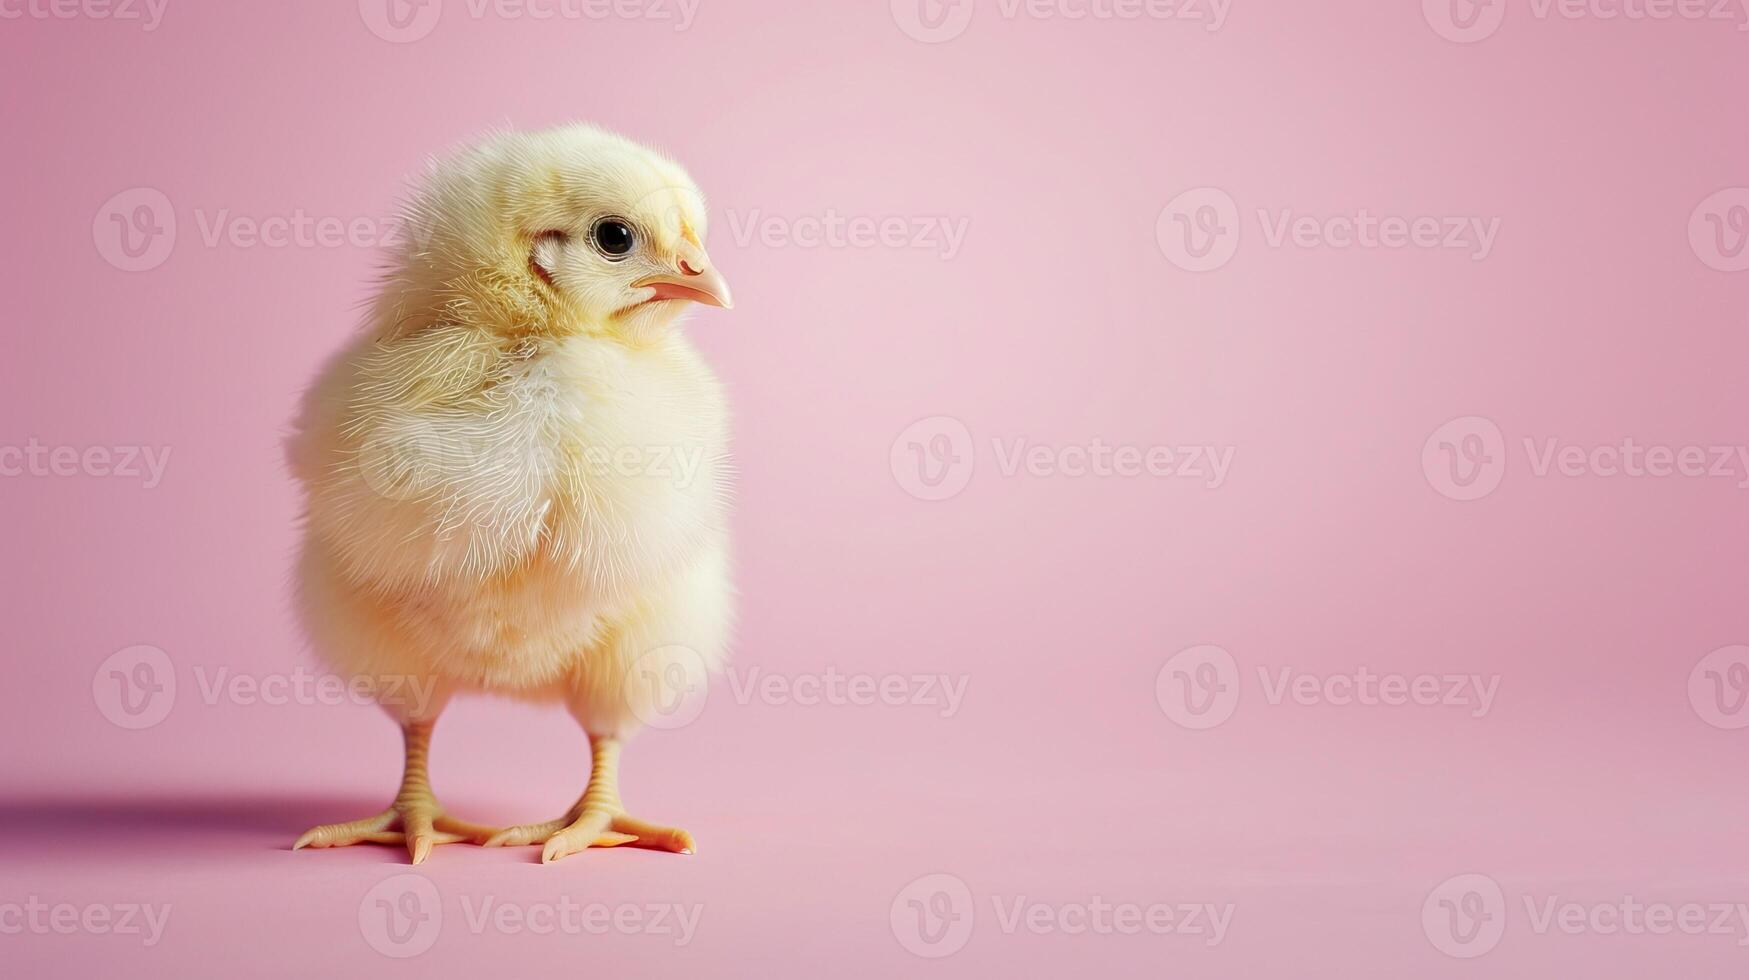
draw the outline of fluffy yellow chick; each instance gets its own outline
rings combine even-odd
[[[289,444],[292,468],[306,492],[306,524],[298,573],[300,610],[313,644],[334,669],[370,691],[403,729],[407,759],[401,789],[390,809],[364,819],[312,828],[293,847],[402,842],[417,865],[440,843],[543,844],[543,864],[594,846],[625,844],[691,853],[690,834],[634,818],[622,806],[616,783],[622,742],[666,711],[721,660],[733,611],[726,533],[728,417],[719,383],[675,322],[691,303],[730,307],[729,289],[703,249],[707,215],[692,181],[677,163],[617,135],[579,124],[539,133],[496,135],[436,164],[407,211],[407,231],[360,336],[328,364],[306,397]],[[586,791],[562,819],[498,830],[448,816],[431,794],[426,765],[433,724],[453,694],[477,690],[566,706],[590,737],[593,760]]]

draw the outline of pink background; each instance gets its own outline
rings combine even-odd
[[[1741,977],[1749,936],[1536,932],[1523,901],[1748,903],[1749,733],[1709,723],[1688,682],[1702,656],[1749,639],[1743,478],[1537,476],[1521,443],[1737,446],[1745,441],[1748,274],[1710,268],[1688,225],[1709,194],[1749,184],[1749,37],[1736,22],[1545,17],[1515,1],[1492,37],[1458,44],[1416,2],[1234,3],[1225,23],[1006,18],[986,0],[963,35],[932,45],[905,35],[887,3],[701,2],[695,23],[472,17],[461,0],[411,44],[380,39],[352,2],[241,4],[171,0],[157,29],[92,17],[0,20],[6,94],[3,445],[170,447],[165,478],[3,477],[6,683],[0,684],[0,926],[7,903],[170,904],[163,941],[81,932],[0,934],[0,971],[15,976],[893,976],[900,975]],[[624,786],[634,810],[695,832],[698,856],[595,851],[543,869],[535,851],[442,847],[418,871],[442,894],[444,926],[428,953],[399,960],[373,950],[359,915],[366,892],[407,867],[393,848],[290,853],[298,830],[382,807],[399,776],[398,736],[368,707],[204,702],[196,676],[278,676],[312,664],[287,612],[295,500],[278,447],[300,389],[353,328],[376,261],[371,247],[208,245],[201,225],[228,216],[386,217],[424,157],[497,125],[540,126],[582,117],[671,150],[712,196],[712,250],[739,302],[689,325],[733,394],[740,471],[738,668],[783,676],[948,674],[967,683],[962,707],[740,703],[720,684],[695,723],[632,744]],[[564,715],[471,699],[448,712],[434,747],[437,792],[464,815],[503,823],[556,817],[582,786],[586,745]],[[1493,252],[1272,247],[1256,211],[1499,218]],[[990,440],[1233,447],[1228,480],[1004,475]],[[1498,674],[1499,697],[1483,718],[1462,707],[1269,703],[1256,669],[1337,675]],[[674,903],[703,909],[696,937],[473,934],[462,902],[553,903]],[[1232,903],[1227,937],[1005,933],[991,903]],[[793,220],[826,214],[967,221],[960,252],[736,243],[730,215]],[[1155,677],[1176,651],[1218,644],[1239,664],[1240,702],[1224,725],[1191,731],[1161,710]],[[124,731],[99,711],[92,678],[107,656],[139,643],[167,652],[180,689],[161,725]],[[1471,872],[1503,886],[1505,936],[1479,959],[1450,958],[1431,941],[1422,903],[1443,880]],[[1446,498],[1421,464],[1429,434],[1466,415],[1496,423],[1509,461],[1498,490],[1470,503]],[[1175,267],[1155,235],[1163,206],[1205,185],[1231,195],[1242,226],[1233,260],[1209,273]],[[971,482],[951,500],[917,500],[893,473],[894,441],[914,420],[955,417],[974,437]],[[902,888],[932,872],[958,876],[975,899],[970,942],[937,960],[914,957],[890,913]],[[138,186],[161,190],[175,211],[175,248],[156,269],[127,273],[105,259],[105,202]]]

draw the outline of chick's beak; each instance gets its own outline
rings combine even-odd
[[[673,271],[648,277],[638,282],[636,286],[652,289],[651,300],[680,299],[703,303],[727,309],[733,306],[731,294],[725,279],[712,265],[704,249],[683,241],[676,250]]]

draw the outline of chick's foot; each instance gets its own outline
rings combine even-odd
[[[406,845],[412,864],[422,864],[434,845],[464,842],[482,844],[495,835],[496,829],[450,816],[431,798],[400,800],[382,813],[354,821],[322,825],[307,830],[295,843],[292,849],[341,847],[362,843]]]
[[[612,847],[626,845],[689,854],[694,853],[695,845],[692,837],[687,831],[652,824],[615,810],[602,807],[587,807],[579,809],[575,808],[564,818],[543,823],[520,825],[504,829],[484,842],[487,847],[544,844],[541,863],[549,863],[593,847]]]
[[[599,737],[592,740],[593,764],[587,790],[564,818],[547,822],[509,827],[486,840],[487,847],[543,844],[542,864],[550,863],[592,847],[611,847],[625,845],[688,854],[695,853],[695,844],[691,834],[683,830],[649,823],[628,815],[619,799],[617,781],[620,742],[615,738]]]
[[[403,728],[406,755],[402,786],[393,804],[381,813],[357,820],[314,827],[299,837],[292,849],[340,847],[361,843],[404,844],[413,865],[423,863],[434,845],[461,842],[484,843],[496,834],[496,829],[448,816],[432,794],[427,770],[432,721],[407,722]]]

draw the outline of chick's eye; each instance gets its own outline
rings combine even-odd
[[[611,258],[620,258],[630,253],[636,243],[636,234],[627,222],[618,218],[604,218],[596,223],[592,230],[592,239],[596,247],[602,254]]]

